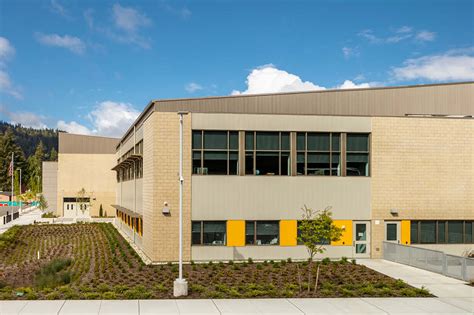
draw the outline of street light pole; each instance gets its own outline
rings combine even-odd
[[[22,170],[23,169],[19,168],[19,176],[20,174],[19,181],[19,199],[22,194]],[[20,204],[20,214],[22,210],[22,200],[19,200]]]
[[[179,277],[175,280],[174,285],[174,297],[185,296],[188,294],[188,285],[186,279],[183,278],[182,264],[183,248],[183,186],[184,182],[183,171],[183,116],[187,114],[187,112],[178,112],[180,125],[179,128],[179,193]]]

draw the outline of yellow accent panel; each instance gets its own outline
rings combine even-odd
[[[411,231],[410,220],[402,220],[401,223],[401,244],[405,245],[409,245],[411,237],[410,232]]]
[[[342,234],[340,240],[336,242],[331,242],[332,247],[333,246],[352,246],[352,236],[353,238],[352,225],[353,225],[351,220],[334,220],[333,223],[337,226],[341,228],[343,228]]]
[[[245,246],[245,221],[243,220],[231,220],[227,221],[227,246]]]
[[[281,220],[280,223],[280,246],[296,246],[297,244],[297,221],[295,220]]]

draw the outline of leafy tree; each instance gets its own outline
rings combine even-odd
[[[30,178],[29,181],[29,186],[31,190],[37,193],[41,192],[42,165],[42,163],[45,159],[46,156],[43,143],[40,141],[35,151],[34,155],[29,157],[28,162],[28,169]]]
[[[53,147],[50,152],[49,155],[49,161],[57,161],[58,159],[58,153],[54,147]]]
[[[331,241],[338,241],[342,235],[342,229],[333,224],[332,215],[329,207],[323,210],[317,211],[304,206],[302,209],[303,212],[302,219],[298,228],[300,233],[299,232],[298,240],[304,244],[309,254],[308,275],[308,293],[311,288],[311,280],[312,276],[311,273],[314,256],[319,253],[324,253],[327,244]],[[318,267],[318,272],[317,277],[319,274],[319,264]],[[315,290],[317,286],[317,279],[316,281]]]
[[[39,197],[39,202],[38,206],[41,211],[43,211],[48,208],[48,204],[46,200],[43,195],[42,193]]]
[[[100,204],[99,213],[99,217],[103,217],[103,208],[102,204]]]
[[[7,129],[4,134],[0,138],[0,190],[7,191],[11,191],[11,182],[12,178],[8,175],[9,170],[9,166],[11,161],[12,151],[14,155],[14,167],[16,171],[20,167],[24,172],[26,169],[26,163],[24,154],[20,147],[16,144],[15,139],[13,133],[11,129]],[[28,177],[28,173],[26,171],[23,177]]]
[[[82,188],[78,193],[77,191],[76,201],[77,205],[79,208],[83,213],[91,206],[90,199],[90,198],[84,188]]]

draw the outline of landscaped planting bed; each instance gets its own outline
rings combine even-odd
[[[178,276],[178,266],[173,264],[155,265],[144,265],[138,256],[111,224],[95,223],[91,224],[56,225],[33,225],[13,228],[0,237],[0,299],[131,299],[172,298],[173,282]],[[312,274],[311,291],[308,292],[308,262],[275,261],[255,262],[250,260],[242,263],[222,263],[188,264],[184,266],[184,275],[189,283],[189,298],[258,298],[295,297],[352,297],[431,296],[426,290],[413,288],[400,280],[393,279],[370,269],[347,260],[316,262],[312,264]],[[316,271],[319,263],[320,271],[317,290],[314,290]]]

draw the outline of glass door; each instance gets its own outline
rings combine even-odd
[[[399,244],[400,242],[400,233],[401,235],[400,228],[400,222],[398,221],[386,221],[385,224],[385,241]]]
[[[353,229],[354,233],[353,237],[354,257],[365,258],[370,257],[370,222],[361,222],[353,221]]]

